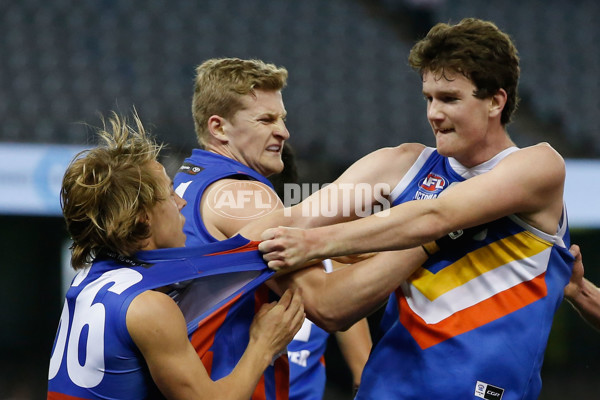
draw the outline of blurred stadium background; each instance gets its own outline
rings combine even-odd
[[[588,278],[600,284],[600,217],[596,200],[600,194],[600,141],[596,128],[600,106],[600,4],[595,0],[505,0],[497,3],[474,0],[295,0],[2,0],[0,6],[0,242],[2,290],[0,296],[0,399],[45,399],[48,360],[62,304],[62,274],[68,242],[58,206],[58,189],[66,164],[76,151],[94,144],[92,128],[111,110],[127,114],[135,105],[144,123],[161,140],[169,144],[163,161],[171,174],[196,143],[190,109],[194,68],[205,59],[215,57],[259,58],[288,68],[291,77],[284,93],[292,144],[297,151],[302,182],[330,182],[353,161],[375,149],[413,140],[433,145],[417,74],[407,66],[406,58],[411,45],[435,22],[457,22],[468,15],[491,20],[514,38],[522,60],[520,91],[522,102],[509,132],[520,147],[547,140],[568,159],[567,205],[570,209],[573,242],[582,245]],[[568,304],[562,305],[556,318],[545,360],[542,399],[595,398],[600,367],[600,334],[582,322]],[[349,375],[332,340],[327,356],[329,380],[326,399],[350,398]],[[374,331],[378,316],[371,317]]]

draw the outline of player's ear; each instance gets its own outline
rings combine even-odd
[[[146,231],[151,235],[146,239],[142,240],[140,244],[140,250],[147,250],[154,249],[153,244],[154,244],[153,239],[151,232],[152,221],[151,214],[145,210],[141,210],[137,216],[135,223],[135,231]]]
[[[229,140],[227,136],[227,130],[226,126],[227,124],[227,120],[220,116],[216,115],[212,115],[208,120],[207,124],[209,133],[212,138],[224,144],[228,142]]]
[[[501,88],[491,98],[489,109],[490,117],[496,117],[500,116],[505,105],[507,100],[507,94],[505,90]]]
[[[147,211],[143,210],[141,210],[136,219],[136,225],[147,225],[149,229],[152,222],[152,220],[151,216]]]

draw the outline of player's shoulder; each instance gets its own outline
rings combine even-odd
[[[526,147],[520,148],[520,151],[529,152],[535,152],[554,153],[559,154],[552,146],[550,143],[546,142],[539,142],[541,143],[534,144]]]
[[[391,156],[405,156],[418,157],[422,151],[427,147],[420,143],[409,142],[411,143],[403,143],[397,146],[391,147],[387,147],[377,150],[383,154],[387,154]]]
[[[273,200],[278,197],[272,187],[263,182],[252,179],[244,179],[244,177],[235,178],[230,177],[226,178],[220,179],[210,184],[206,189],[203,195],[203,199],[211,204],[229,200],[233,198],[239,198],[239,196],[247,196],[251,194],[266,199]]]
[[[374,182],[387,183],[392,187],[396,185],[400,179],[412,166],[426,147],[424,145],[416,143],[405,143],[395,147],[386,147],[373,151],[356,162],[340,179],[343,179],[347,174],[351,174],[354,180],[369,182]]]
[[[566,176],[566,166],[563,158],[549,143],[539,143],[513,152],[499,162],[497,170],[506,176],[518,176],[530,183],[542,186],[551,186],[561,184],[564,180]]]
[[[261,218],[273,211],[283,207],[282,203],[277,194],[270,186],[262,182],[254,180],[226,178],[218,181],[210,185],[205,192],[200,206],[203,223],[211,234],[215,237],[221,239],[234,236],[246,225],[254,220]],[[218,233],[223,234],[221,238]]]
[[[171,338],[185,333],[186,329],[185,320],[181,311],[173,299],[166,294],[155,290],[148,290],[137,295],[132,301],[126,313],[126,326],[130,336],[137,347],[145,354],[153,349],[158,349],[157,345],[164,346],[168,343]]]
[[[146,290],[137,295],[132,301],[129,310],[131,312],[137,313],[145,317],[150,317],[152,313],[164,311],[169,311],[173,306],[178,307],[171,297],[159,290]]]
[[[522,160],[529,163],[533,161],[542,165],[550,167],[554,166],[558,168],[564,168],[564,160],[560,153],[556,150],[547,142],[540,142],[540,143],[523,148],[511,154],[507,159]]]
[[[405,143],[394,147],[387,147],[379,149],[370,154],[371,158],[376,158],[378,162],[382,163],[386,165],[409,164],[414,163],[426,147],[425,145],[418,143]]]
[[[156,290],[147,290],[137,295],[131,302],[127,310],[127,324],[129,328],[141,325],[147,325],[151,321],[155,322],[168,320],[172,317],[174,312],[180,311],[173,299],[166,294]]]
[[[213,187],[224,187],[222,186],[230,187],[233,189],[241,188],[242,189],[249,187],[258,187],[265,188],[271,191],[274,191],[271,187],[263,182],[253,179],[244,175],[240,175],[235,177],[228,177],[216,180],[210,184],[207,188],[207,190]]]

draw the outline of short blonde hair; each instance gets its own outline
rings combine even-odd
[[[150,230],[146,220],[146,212],[159,201],[166,199],[169,195],[149,170],[148,164],[156,160],[162,147],[146,134],[138,115],[134,112],[135,127],[128,126],[126,118],[113,113],[107,124],[103,118],[103,128],[97,130],[100,142],[98,147],[80,152],[71,162],[64,175],[61,191],[61,204],[68,231],[73,241],[71,263],[74,269],[83,268],[103,251],[111,251],[120,255],[130,256],[143,247],[144,241],[150,237]]]
[[[255,89],[270,91],[280,91],[286,86],[288,73],[285,68],[266,63],[260,60],[244,60],[236,58],[222,58],[220,59],[210,59],[204,62],[196,68],[196,73],[192,106],[192,113],[198,142],[201,147],[205,146],[208,135],[208,119],[213,115],[218,115],[224,118],[232,118],[242,107],[241,96],[254,93]]]

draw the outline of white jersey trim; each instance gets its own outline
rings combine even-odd
[[[458,174],[463,178],[468,179],[478,175],[482,174],[491,170],[503,159],[510,154],[520,149],[513,146],[504,150],[497,154],[489,160],[482,163],[471,168],[467,168],[455,159],[451,157],[448,158],[450,167]]]
[[[431,155],[436,149],[431,147],[426,147],[420,154],[415,162],[390,193],[390,201],[393,203],[400,195],[412,181],[421,169]]]
[[[545,272],[547,268],[552,249],[551,247],[524,260],[515,260],[487,272],[447,292],[433,300],[429,299],[414,286],[406,281],[402,284],[402,290],[411,309],[428,324],[435,324],[449,317],[455,313],[470,307],[492,297],[497,294],[520,284],[529,281]]]

